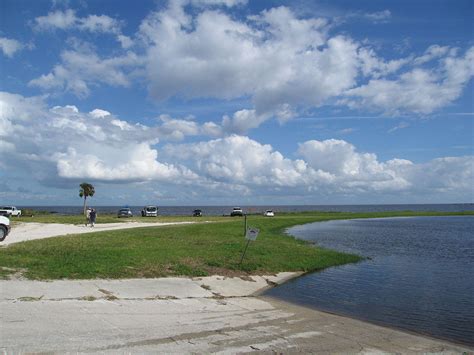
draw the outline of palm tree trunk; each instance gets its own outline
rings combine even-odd
[[[83,212],[84,215],[86,215],[86,196],[84,196]]]

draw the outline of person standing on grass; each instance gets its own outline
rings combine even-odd
[[[90,221],[91,227],[95,227],[94,226],[96,219],[97,214],[95,209],[93,209],[95,208],[91,209],[90,214]]]
[[[85,226],[87,226],[90,222],[90,218],[91,208],[87,208],[86,213],[86,222]]]

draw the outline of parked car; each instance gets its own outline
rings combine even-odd
[[[271,210],[267,210],[264,212],[264,216],[267,217],[274,217],[275,215],[273,211]]]
[[[119,210],[117,214],[117,217],[133,217],[133,216],[132,212],[130,208],[123,208]]]
[[[3,241],[9,233],[10,231],[10,219],[4,216],[0,216],[0,241]]]
[[[230,215],[231,217],[236,216],[243,216],[243,212],[242,208],[238,207],[234,207]]]
[[[195,209],[193,212],[193,217],[202,217],[202,210],[198,209]]]
[[[157,217],[158,215],[158,207],[154,206],[146,206],[142,209],[141,213],[142,217]]]
[[[4,207],[0,207],[0,215],[12,216],[16,217],[20,217],[21,215],[21,210],[18,209],[14,206],[2,206]]]

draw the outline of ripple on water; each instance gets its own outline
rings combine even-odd
[[[474,216],[424,217],[368,219],[315,223],[290,229],[289,233],[323,247],[354,253],[373,258],[357,264],[351,264],[309,274],[268,291],[268,295],[328,311],[452,340],[474,345],[474,276]]]

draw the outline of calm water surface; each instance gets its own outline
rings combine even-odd
[[[360,263],[337,267],[304,276],[269,291],[267,295],[328,311],[378,323],[397,327],[467,344],[474,345],[474,217],[470,216],[453,217],[416,217],[334,221],[310,224],[289,229],[289,233],[299,238],[313,242],[323,247],[359,254],[371,258]]]
[[[277,205],[255,206],[241,206],[245,213],[261,213],[268,209],[273,209],[276,213],[283,212],[321,211],[332,212],[371,212],[394,211],[434,211],[445,212],[468,211],[474,210],[474,204],[469,203],[463,204],[410,204],[404,205],[400,204],[384,205]],[[204,206],[200,205],[192,206],[163,206],[155,201],[148,204],[159,206],[159,211],[160,215],[192,215],[193,209],[202,209],[204,215],[212,215],[216,216],[223,215],[229,215],[232,210],[233,206]],[[75,206],[18,206],[16,207],[52,212],[65,215],[82,214],[82,201]],[[91,207],[95,207],[99,214],[116,213],[121,207],[130,207],[134,215],[139,215],[143,206],[105,206],[95,205],[93,199],[87,201]]]

